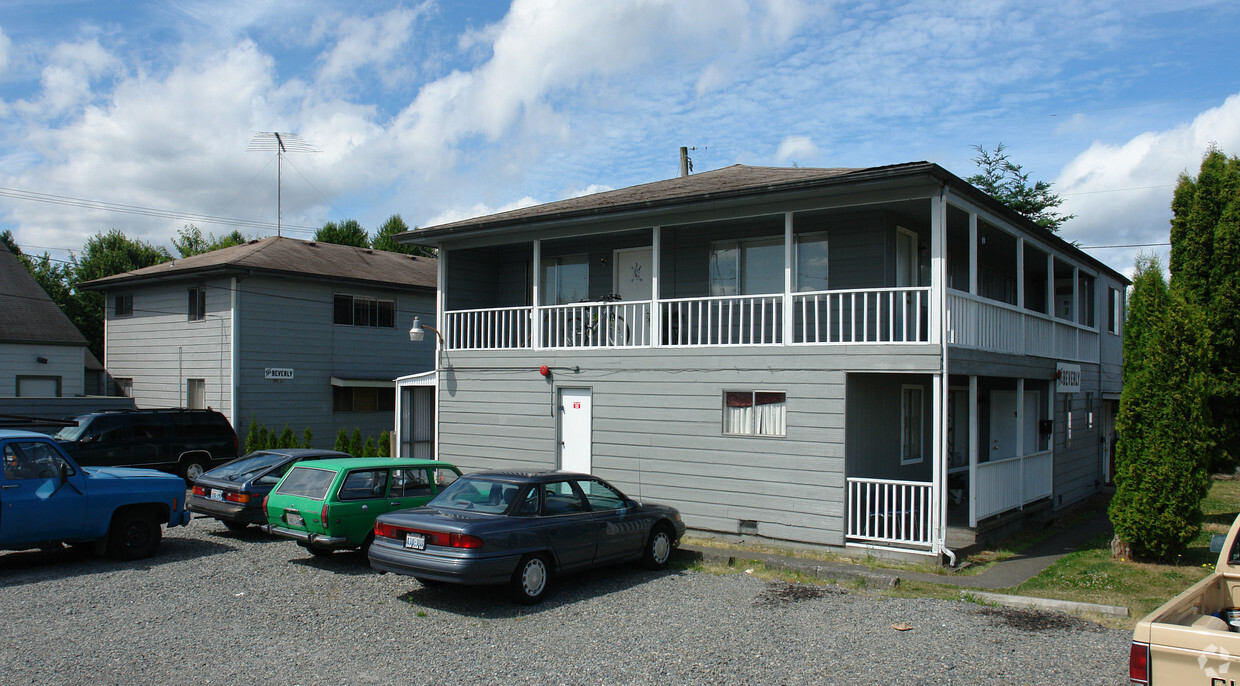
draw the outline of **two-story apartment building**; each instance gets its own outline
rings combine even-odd
[[[393,430],[396,377],[433,366],[433,352],[410,344],[407,332],[415,316],[434,318],[436,259],[283,237],[271,237],[88,282],[83,286],[106,292],[106,363],[111,374],[140,407],[212,407],[227,415],[243,440],[252,420],[278,432],[288,425],[299,436],[310,427],[317,447],[332,447],[338,430],[359,428],[365,437]]]
[[[1037,226],[935,164],[920,162],[867,169],[762,168],[738,166],[412,231],[399,239],[439,247],[438,456],[468,469],[528,466],[595,472],[636,496],[674,504],[691,528],[793,541],[949,556],[990,520],[1031,506],[1061,508],[1097,491],[1109,477],[1109,423],[1119,396],[1125,276]]]

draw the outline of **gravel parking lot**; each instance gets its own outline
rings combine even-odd
[[[0,682],[30,684],[240,683],[309,684],[924,684],[1125,684],[1129,635],[1063,615],[1001,609],[960,602],[876,598],[835,588],[769,582],[743,574],[718,575],[675,571],[652,573],[630,565],[567,577],[543,604],[532,607],[511,606],[500,589],[424,588],[411,578],[374,573],[356,552],[315,559],[292,542],[272,539],[253,529],[234,534],[212,520],[196,519],[187,527],[167,531],[160,554],[134,564],[95,559],[77,550],[0,552]]]

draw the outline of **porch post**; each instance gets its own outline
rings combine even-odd
[[[968,487],[969,499],[969,520],[971,528],[975,528],[977,524],[977,502],[978,486],[977,479],[978,453],[980,434],[978,420],[978,377],[970,374],[969,379],[968,401],[969,417],[968,452],[969,460],[969,483]]]
[[[650,315],[651,319],[651,346],[656,347],[662,346],[662,316],[660,302],[661,244],[661,226],[653,226],[652,231],[652,262]]]
[[[947,498],[945,496],[946,478],[946,454],[944,447],[946,436],[945,424],[946,420],[945,405],[943,396],[947,386],[946,374],[937,374],[932,377],[933,400],[932,405],[933,426],[932,471],[932,507],[934,512],[931,535],[932,552],[938,553],[945,549],[946,515]]]
[[[784,279],[782,317],[782,344],[787,345],[792,342],[793,314],[792,294],[793,286],[793,269],[794,253],[793,230],[793,212],[786,212],[784,225]]]
[[[441,352],[442,334],[436,336],[435,367],[435,385],[432,392],[434,399],[433,437],[432,454],[434,459],[440,459],[440,392],[439,377]],[[445,308],[446,304],[445,297],[447,280],[448,252],[441,248],[438,253],[437,278],[437,289],[435,301],[436,314],[435,319],[435,326],[442,328],[446,320]],[[397,452],[399,453],[400,434],[397,433]],[[412,452],[412,440],[410,449]]]
[[[942,554],[945,550],[955,564],[955,556],[946,547],[947,499],[946,495],[947,467],[947,397],[949,382],[948,367],[946,283],[947,225],[948,191],[944,185],[937,196],[931,197],[931,274],[930,341],[938,343],[940,358],[940,370],[933,378],[932,388],[933,392],[932,414],[934,421],[932,459],[932,500],[934,507],[931,544],[933,553]]]
[[[977,295],[978,289],[978,215],[974,212],[969,212],[969,254],[970,274],[968,288],[969,295]]]
[[[1072,304],[1071,309],[1073,313],[1072,321],[1078,325],[1082,323],[1082,314],[1080,306],[1079,281],[1079,277],[1080,271],[1079,267],[1074,266],[1072,273],[1073,282],[1072,285]],[[1080,360],[1080,330],[1074,327],[1072,330],[1073,336],[1073,359]]]
[[[1025,454],[1024,445],[1025,412],[1024,399],[1025,379],[1022,377],[1017,379],[1017,403],[1016,416],[1017,424],[1016,439],[1017,443],[1016,454],[1020,459],[1020,469],[1019,476],[1021,489],[1019,499],[1021,509],[1023,509],[1026,477],[1025,470],[1025,462],[1023,458]]]
[[[538,238],[533,240],[532,268],[533,272],[531,280],[532,286],[531,332],[532,338],[532,349],[543,349],[541,334],[542,324],[540,309],[541,297],[540,289],[541,273],[541,242]]]
[[[1019,350],[1020,354],[1026,354],[1026,323],[1027,319],[1023,311],[1025,307],[1024,247],[1026,243],[1022,237],[1017,237],[1016,263],[1017,285],[1017,307],[1021,309],[1018,334],[1019,338]]]

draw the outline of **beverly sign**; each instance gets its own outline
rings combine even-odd
[[[264,378],[270,380],[292,380],[294,377],[294,368],[269,368],[264,368]]]

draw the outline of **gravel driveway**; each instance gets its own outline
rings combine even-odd
[[[362,555],[348,552],[316,559],[292,542],[272,539],[253,529],[234,534],[213,520],[195,519],[190,526],[168,531],[158,556],[131,564],[95,559],[74,550],[0,553],[0,682],[28,684],[231,684],[253,682],[280,684],[825,684],[1125,683],[1129,635],[1063,615],[999,609],[959,602],[875,598],[834,588],[768,582],[744,574],[652,573],[628,565],[567,577],[540,606],[513,607],[499,589],[451,587],[423,588],[411,578],[373,573]]]

